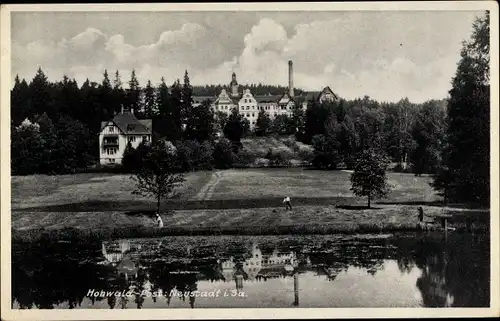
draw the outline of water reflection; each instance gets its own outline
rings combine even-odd
[[[489,305],[489,240],[487,236],[460,234],[436,234],[419,234],[345,236],[201,237],[171,237],[160,239],[134,239],[82,244],[69,242],[29,244],[13,244],[12,269],[12,288],[13,308],[29,309],[76,308],[111,308],[220,307],[276,307],[381,306],[468,307]],[[381,293],[380,285],[387,289]]]

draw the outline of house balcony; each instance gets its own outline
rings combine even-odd
[[[103,140],[103,147],[118,147],[119,145],[118,135],[104,135]]]
[[[103,143],[103,147],[105,148],[110,147],[114,147],[118,148],[119,147],[119,143],[118,140],[104,140]]]
[[[118,141],[103,141],[103,147],[119,147],[119,145]]]

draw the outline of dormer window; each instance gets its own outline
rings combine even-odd
[[[135,128],[135,124],[128,124],[127,127],[127,131],[133,131]]]

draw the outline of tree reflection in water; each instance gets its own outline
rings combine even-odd
[[[163,301],[166,307],[170,306],[172,299],[186,301],[194,309],[196,297],[182,294],[198,291],[198,281],[233,283],[234,288],[241,290],[245,282],[265,282],[274,278],[292,277],[308,271],[324,276],[328,282],[336,282],[337,277],[352,267],[359,268],[376,277],[377,272],[384,269],[384,261],[394,260],[402,274],[409,274],[417,268],[420,273],[415,285],[421,293],[423,306],[436,307],[489,306],[489,236],[472,236],[467,234],[451,233],[446,238],[440,233],[429,234],[399,234],[387,237],[343,236],[266,237],[255,240],[243,237],[238,238],[210,237],[188,239],[172,237],[161,240],[153,239],[123,240],[112,242],[78,244],[71,242],[41,242],[37,244],[13,244],[12,257],[12,297],[20,309],[33,308],[44,309],[81,307],[89,289],[103,290],[113,292],[132,291],[132,296],[88,297],[91,304],[104,300],[110,309],[129,307],[130,301],[134,308],[142,308],[147,298],[141,291],[152,292],[152,302]]]
[[[436,233],[419,237],[417,240],[407,240],[399,239],[398,255],[397,259],[400,270],[405,273],[409,273],[414,265],[423,271],[416,284],[422,295],[423,305],[427,307],[478,307],[489,306],[489,289],[490,261],[489,240],[487,236],[478,235],[471,237],[464,238],[463,235],[453,233],[446,235]]]

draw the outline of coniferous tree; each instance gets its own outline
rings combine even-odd
[[[171,104],[169,98],[169,90],[165,82],[164,76],[163,78],[162,76],[160,84],[158,87],[158,92],[156,96],[156,103],[158,110],[158,114],[154,118],[153,122],[153,126],[154,132],[158,133],[162,137],[170,138],[168,134],[168,126],[171,126],[171,119],[172,113],[170,108]]]
[[[178,79],[171,87],[171,91],[169,97],[169,101],[168,105],[169,115],[167,119],[168,125],[168,132],[166,136],[169,141],[175,141],[181,139],[183,131],[182,106],[183,102],[182,98],[183,92],[183,88]]]
[[[25,79],[20,80],[19,76],[17,74],[15,78],[15,83],[13,88],[11,92],[11,120],[17,125],[21,123],[26,118],[32,114],[29,109],[30,105],[29,102],[29,98],[30,92],[29,87]]]
[[[105,70],[103,76],[102,82],[99,87],[99,120],[106,120],[111,119],[113,115],[111,93],[112,93],[112,89],[107,70]]]
[[[134,68],[131,73],[131,77],[128,83],[129,88],[127,90],[127,105],[129,109],[133,109],[134,111],[139,113],[143,111],[140,110],[140,88],[139,83],[136,77],[135,70]]]
[[[144,90],[145,102],[145,111],[144,116],[147,118],[152,118],[154,114],[156,114],[157,109],[156,104],[155,90],[153,88],[150,80],[148,80],[147,84]]]
[[[29,101],[27,110],[28,112],[28,117],[36,114],[40,115],[45,112],[50,116],[48,117],[54,118],[58,116],[57,110],[53,109],[52,94],[52,84],[48,83],[48,79],[40,67],[39,67],[33,79],[29,85]]]
[[[488,203],[490,191],[490,86],[489,64],[490,56],[489,47],[490,24],[489,11],[483,16],[477,18],[473,25],[473,32],[470,40],[464,42],[461,52],[461,58],[458,64],[455,76],[452,81],[452,88],[449,93],[448,120],[446,149],[443,154],[443,167],[435,178],[433,185],[438,190],[444,190],[444,194],[454,201]]]
[[[125,91],[123,88],[123,84],[118,70],[116,70],[115,75],[113,82],[112,95],[112,105],[113,113],[118,113],[121,111],[121,107],[125,105],[126,103]]]
[[[183,130],[187,135],[185,136],[190,136],[193,130],[194,125],[192,115],[193,109],[192,88],[187,70],[186,69],[184,76],[184,82],[182,87],[181,102],[181,119]]]

